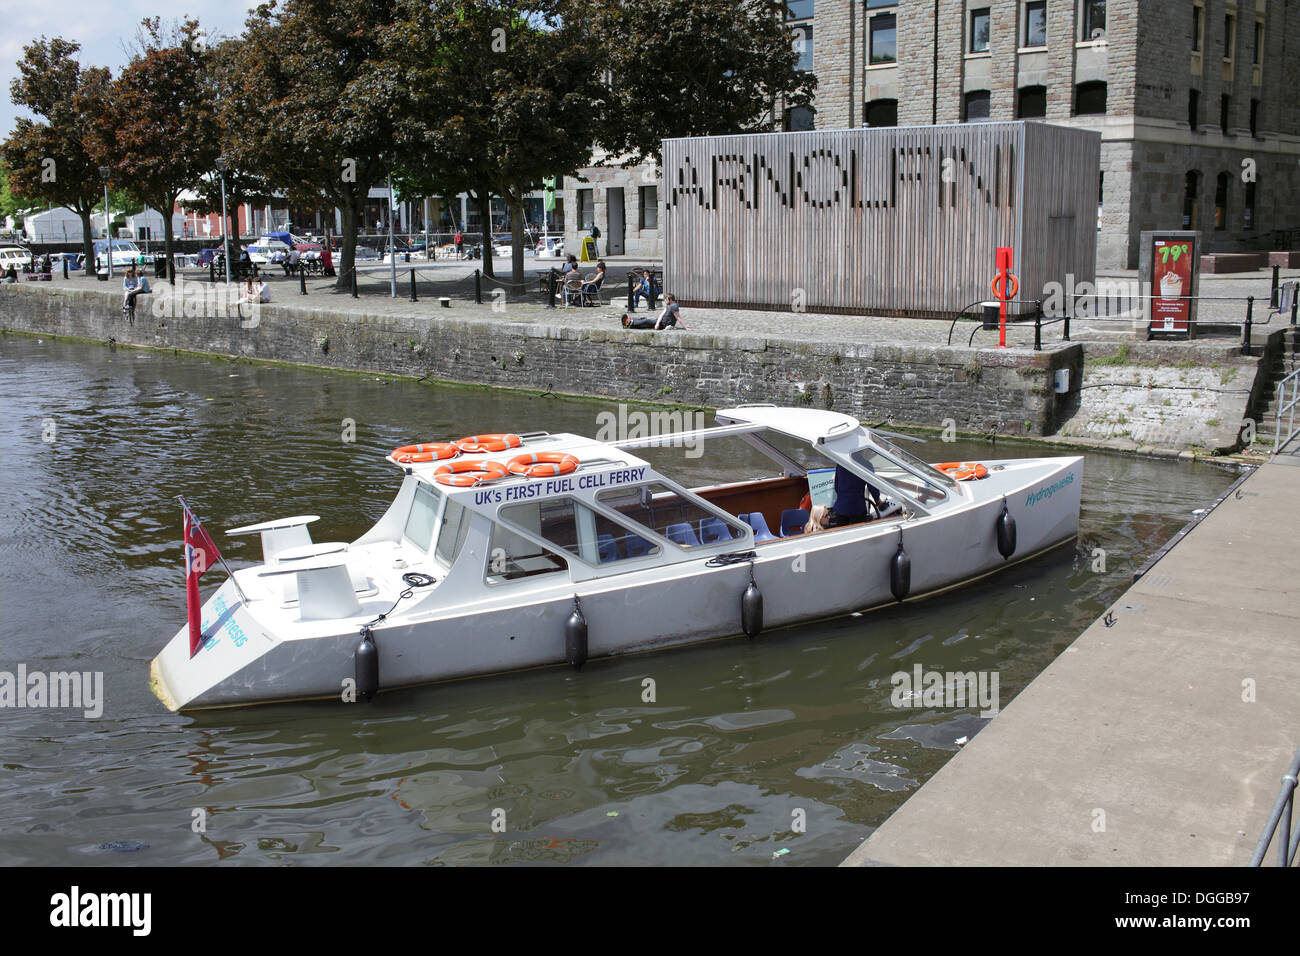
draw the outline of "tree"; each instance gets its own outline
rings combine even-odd
[[[167,34],[156,17],[142,21],[142,50],[135,55],[113,85],[111,102],[99,117],[97,132],[117,181],[132,196],[161,213],[164,224],[164,243],[169,278],[174,281],[172,213],[181,192],[198,184],[215,166],[218,131],[215,108],[206,86],[209,52],[207,37],[196,20],[188,19]]]
[[[83,68],[75,57],[80,48],[76,42],[43,38],[24,48],[23,58],[17,64],[20,75],[10,84],[12,101],[44,119],[42,123],[20,117],[11,134],[0,147],[14,197],[69,208],[81,218],[84,261],[93,263],[93,238],[90,215],[102,196],[102,183],[97,170],[98,158],[91,153],[94,144],[93,127],[108,101],[111,79],[107,68]]]
[[[480,207],[485,233],[485,271],[491,275],[490,196],[504,198],[511,226],[514,283],[523,283],[524,196],[552,174],[571,172],[588,163],[603,111],[605,90],[597,73],[598,52],[597,5],[589,0],[488,0],[480,2],[406,4],[412,15],[404,25],[392,55],[407,64],[413,108],[399,126],[399,138],[406,146],[408,164],[427,169],[429,178],[444,185],[454,183],[470,192]]]
[[[409,106],[407,78],[401,64],[391,59],[396,0],[285,0],[282,6],[266,3],[250,14],[234,66],[235,85],[220,104],[229,160],[236,168],[254,172],[284,191],[290,206],[319,207],[324,199],[340,211],[344,231],[336,290],[350,288],[358,228],[370,187],[382,181],[395,163],[394,122]]]
[[[777,102],[789,107],[808,106],[817,81],[812,74],[795,69],[798,58],[791,30],[783,24],[784,5],[774,0],[606,0],[604,59],[611,73],[608,121],[602,125],[599,145],[614,154],[627,156],[630,164],[648,157],[659,161],[663,138],[771,131]]]

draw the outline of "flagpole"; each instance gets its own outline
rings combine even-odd
[[[241,598],[246,605],[250,603],[235,577],[233,570],[229,567],[219,549],[216,554],[217,559],[228,574],[231,581],[234,585]],[[202,527],[202,523],[194,513],[186,501],[183,496],[176,496],[181,503],[184,510],[192,516],[199,527]]]

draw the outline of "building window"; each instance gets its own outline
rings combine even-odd
[[[897,99],[883,99],[868,102],[865,106],[864,113],[864,125],[868,127],[897,127]]]
[[[1258,138],[1258,109],[1261,102],[1257,99],[1251,99],[1250,104],[1249,125],[1251,137]]]
[[[1106,113],[1107,105],[1107,84],[1103,81],[1091,81],[1078,84],[1076,92],[1075,115],[1097,115]]]
[[[1023,40],[1023,47],[1045,47],[1047,42],[1046,23],[1046,0],[1034,0],[1025,4],[1024,13],[1025,34]]]
[[[1046,116],[1046,87],[1040,85],[1023,87],[1018,90],[1016,115],[1018,119],[1039,118]]]
[[[898,0],[866,0],[866,8],[868,9],[897,6]]]
[[[1192,35],[1192,52],[1200,52],[1202,48],[1203,36],[1203,8],[1199,4],[1193,6]]]
[[[583,231],[589,231],[594,223],[594,212],[593,189],[576,189],[576,197],[578,209],[578,228]]]
[[[1224,38],[1225,42],[1224,51],[1224,57],[1225,62],[1230,62],[1234,59],[1235,41],[1235,17],[1231,14],[1225,14],[1224,21]]]
[[[1188,171],[1185,176],[1185,184],[1182,229],[1193,230],[1197,228],[1197,202],[1199,190],[1199,173],[1195,171]]]
[[[1255,228],[1254,217],[1256,182],[1249,182],[1245,184],[1245,195],[1243,213],[1243,225],[1245,230],[1252,230]]]
[[[1084,41],[1093,41],[1104,40],[1106,35],[1106,0],[1082,0],[1080,22],[1081,26],[1080,39]]]
[[[889,64],[896,63],[896,14],[876,15],[870,21],[869,64]]]
[[[1196,131],[1199,127],[1200,112],[1199,95],[1199,90],[1191,89],[1188,94],[1188,120],[1190,131]]]
[[[990,20],[990,11],[988,7],[971,10],[968,52],[974,53],[989,52]]]
[[[785,7],[785,20],[799,20],[812,18],[814,14],[814,0],[786,0]]]
[[[1229,135],[1230,96],[1224,93],[1221,97],[1221,104],[1220,121],[1221,131],[1225,136]]]
[[[784,127],[786,131],[810,131],[814,129],[814,112],[809,106],[787,108],[784,113]]]
[[[990,91],[984,90],[982,91],[972,91],[965,94],[964,103],[964,121],[969,122],[987,121],[990,117]]]
[[[639,186],[639,229],[658,229],[658,198],[656,185]]]
[[[1256,20],[1254,24],[1253,65],[1258,66],[1262,64],[1263,30],[1263,22]]]
[[[1218,175],[1215,196],[1214,230],[1226,230],[1227,216],[1227,202],[1229,185],[1231,177],[1229,173],[1223,172]]]
[[[811,24],[795,26],[792,30],[793,34],[792,45],[794,50],[798,55],[796,69],[802,71],[811,71],[813,67],[813,28]]]

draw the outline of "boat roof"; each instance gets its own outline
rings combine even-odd
[[[769,404],[747,404],[732,408],[722,409],[717,412],[718,422],[733,423],[746,423],[760,425],[812,443],[816,443],[856,432],[861,423],[852,416],[834,411],[804,408],[782,407]]]

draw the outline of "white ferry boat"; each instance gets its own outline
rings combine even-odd
[[[592,660],[767,630],[934,595],[1063,545],[1077,537],[1083,468],[1081,457],[1010,459],[931,466],[847,414],[746,404],[717,412],[718,426],[616,442],[602,442],[572,434],[494,435],[399,448],[388,457],[405,474],[395,500],[375,526],[354,542],[311,542],[309,514],[229,530],[227,534],[260,534],[263,564],[235,571],[203,605],[201,647],[191,656],[189,627],[182,627],[151,663],[152,687],[166,707],[187,710],[305,699],[367,700],[377,692],[441,681]],[[656,446],[716,447],[719,439],[738,437],[764,453],[780,470],[771,477],[686,489],[635,453]],[[810,496],[823,496],[831,478],[867,486],[865,521],[805,533]]]

